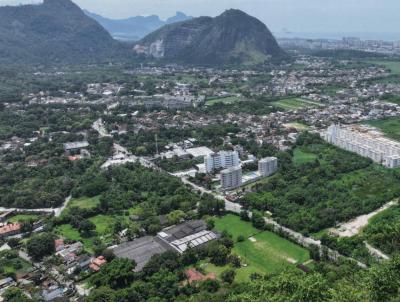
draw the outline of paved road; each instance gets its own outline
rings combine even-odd
[[[36,212],[43,213],[41,212],[48,213],[54,213],[56,217],[60,216],[61,212],[66,208],[68,204],[71,199],[71,196],[68,196],[60,207],[56,208],[43,208],[35,209],[15,208],[10,208],[0,207],[0,211],[14,211],[25,212],[38,213]]]

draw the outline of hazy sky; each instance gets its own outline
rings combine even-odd
[[[237,8],[257,17],[269,26],[272,31],[280,32],[284,29],[294,32],[319,32],[326,33],[333,32],[337,33],[364,32],[372,33],[376,32],[399,33],[398,40],[400,40],[400,0],[74,0],[78,5],[93,12],[112,18],[122,18],[137,15],[157,14],[164,18],[171,16],[178,10],[193,16],[208,15],[214,16],[229,8]],[[0,0],[0,5],[41,2],[33,0]]]

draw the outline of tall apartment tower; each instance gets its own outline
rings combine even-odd
[[[242,170],[241,166],[235,166],[237,167],[232,167],[221,171],[221,188],[224,190],[237,188],[241,186],[242,184]]]
[[[258,164],[258,171],[261,176],[266,177],[267,177],[275,173],[278,169],[278,159],[275,157],[268,157],[260,160]]]
[[[223,168],[224,169],[234,167],[239,165],[239,156],[237,151],[222,151],[218,153],[214,153],[208,156],[204,157],[204,161],[206,170],[207,173],[211,173],[216,170]]]

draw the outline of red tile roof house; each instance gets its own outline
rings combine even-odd
[[[54,243],[55,243],[55,248],[56,252],[57,252],[61,251],[65,249],[64,240],[62,239],[56,239]]]
[[[89,266],[94,272],[98,272],[103,265],[107,263],[106,259],[102,256],[100,256],[98,257],[93,259],[91,264]]]
[[[15,224],[9,224],[0,228],[0,239],[6,238],[6,237],[15,235],[20,233],[21,227],[22,226],[18,223],[13,223]]]
[[[199,282],[207,280],[214,280],[216,279],[216,275],[213,273],[206,275],[204,275],[195,269],[189,269],[185,271],[185,274],[188,280],[189,284],[191,284],[195,282]]]

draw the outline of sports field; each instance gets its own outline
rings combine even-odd
[[[216,229],[221,232],[225,230],[235,239],[240,235],[246,238],[244,242],[236,242],[233,249],[233,253],[237,254],[241,259],[243,267],[236,270],[236,281],[246,281],[252,273],[266,274],[276,272],[293,265],[306,262],[310,259],[309,252],[305,249],[271,232],[258,230],[253,227],[250,222],[242,221],[237,215],[227,215],[217,219],[215,222]],[[214,272],[218,275],[225,269],[209,264],[204,264],[206,272]]]

